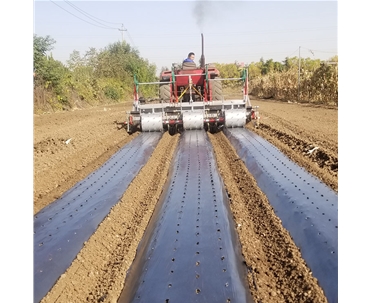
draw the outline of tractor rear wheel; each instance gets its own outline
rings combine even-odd
[[[218,77],[214,78],[216,79],[211,80],[210,81],[212,97],[212,100],[223,100],[223,93],[222,86],[222,82],[218,80],[216,80],[220,78]]]
[[[159,98],[164,101],[170,101],[171,97],[170,84],[168,83],[164,84],[160,84],[159,89]]]
[[[214,123],[209,125],[209,130],[211,134],[214,134],[218,132],[218,126]]]
[[[174,135],[177,133],[177,126],[175,125],[169,125],[168,128],[169,135],[173,136]]]

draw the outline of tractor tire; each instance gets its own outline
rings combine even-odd
[[[218,130],[219,130],[217,125],[215,124],[211,124],[213,125],[209,125],[209,130],[211,134],[214,134],[218,132]]]
[[[166,84],[160,84],[159,89],[159,98],[164,101],[170,101],[171,97],[170,84],[168,83]]]
[[[175,125],[171,125],[173,126],[168,126],[168,131],[170,136],[172,136],[176,134],[177,132],[177,126]]]
[[[222,86],[222,82],[217,80],[210,80],[211,89],[212,95],[212,100],[223,100],[223,93]],[[219,79],[219,77],[214,78],[217,79]]]

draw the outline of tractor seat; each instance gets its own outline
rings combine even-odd
[[[196,64],[193,62],[183,62],[182,65],[182,69],[185,70],[189,70],[196,69]]]

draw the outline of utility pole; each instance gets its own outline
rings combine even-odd
[[[300,102],[300,75],[301,63],[301,59],[300,50],[301,46],[299,46],[299,61],[298,65],[299,63],[298,68],[298,102]]]
[[[122,24],[121,30],[120,28],[117,30],[121,31],[122,41],[123,43],[123,32],[128,30],[126,29],[124,29],[124,25]]]

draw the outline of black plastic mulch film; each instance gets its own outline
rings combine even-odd
[[[161,133],[142,133],[122,148],[101,167],[64,194],[62,197],[40,211],[34,217],[34,302],[38,302],[42,299],[71,264],[81,249],[83,245],[96,230],[98,226],[110,211],[111,207],[118,202],[133,179],[148,160],[161,137]]]
[[[136,258],[128,274],[124,289],[119,299],[118,303],[137,302],[243,302],[254,302],[249,292],[246,280],[247,270],[242,255],[224,186],[219,175],[211,144],[204,130],[187,130],[182,135],[172,165],[172,171],[156,209],[138,249]]]
[[[258,185],[266,195],[277,216],[281,219],[284,227],[288,230],[297,246],[300,248],[302,256],[318,281],[324,291],[329,303],[338,303],[338,195],[318,179],[293,162],[274,146],[253,132],[243,128],[235,129],[224,129],[224,132],[245,164],[256,180]]]
[[[246,272],[225,192],[207,135],[203,130],[188,131],[183,133],[174,159],[172,171],[156,209],[138,249],[136,258],[128,274],[126,285],[118,302],[213,302],[253,302],[245,280]],[[254,133],[244,128],[224,129],[226,135],[249,170],[256,179],[258,185],[267,196],[276,213],[300,249],[303,257],[322,287],[330,303],[338,302],[338,195],[316,178],[294,163],[268,142]],[[142,133],[125,146],[100,168],[53,203],[34,216],[34,302],[40,302],[61,275],[69,267],[87,239],[91,236],[112,207],[117,203],[134,177],[147,161],[159,140],[162,133]]]

